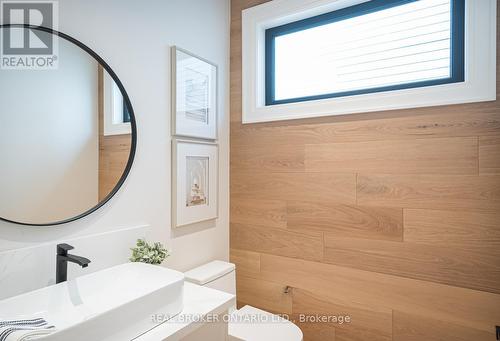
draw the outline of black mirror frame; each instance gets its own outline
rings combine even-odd
[[[56,222],[39,224],[18,222],[0,217],[0,221],[4,221],[10,223],[27,226],[53,226],[65,224],[81,219],[93,213],[103,206],[117,193],[124,183],[128,176],[131,170],[135,156],[137,143],[137,130],[135,114],[129,96],[119,78],[109,65],[95,52],[89,47],[78,40],[68,35],[46,27],[23,24],[1,24],[0,29],[12,27],[17,28],[22,28],[42,31],[48,33],[55,35],[76,45],[93,57],[108,73],[116,83],[122,94],[125,103],[129,110],[130,115],[131,131],[132,138],[129,158],[121,178],[110,193],[94,207],[74,217]]]

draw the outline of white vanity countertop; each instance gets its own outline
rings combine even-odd
[[[192,322],[194,320],[199,320],[212,314],[220,314],[225,312],[231,307],[235,305],[235,296],[227,293],[187,282],[184,283],[184,307],[181,313],[175,317],[157,326],[153,329],[142,335],[134,339],[134,341],[166,341],[177,340],[191,333],[203,325],[203,323]]]

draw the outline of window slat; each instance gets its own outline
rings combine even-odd
[[[347,41],[341,41],[335,37],[331,37],[317,47],[319,51],[324,49],[323,53],[328,54],[334,52],[334,44],[342,44],[344,49],[353,48],[360,46],[374,45],[374,44],[391,42],[414,36],[419,36],[438,32],[449,31],[450,29],[450,23],[447,17],[441,17],[437,22],[418,26],[414,25],[408,28],[396,27],[390,31],[386,30],[386,31],[375,30],[363,33],[364,38],[356,40],[352,39]],[[440,19],[445,18],[444,20]]]
[[[451,77],[451,41],[452,37],[451,24],[451,0],[420,0],[383,10],[275,37],[274,44],[274,96],[276,100],[281,100],[396,85]]]

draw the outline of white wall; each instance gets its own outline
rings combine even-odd
[[[91,56],[72,43],[62,40],[59,44],[59,68],[55,70],[40,71],[26,70],[0,70],[0,156],[2,160],[0,170],[0,217],[15,221],[35,223],[45,223],[59,221],[76,216],[95,206],[98,201],[98,162],[99,158],[98,135],[98,64]],[[59,101],[53,101],[54,96],[58,96]]]
[[[210,260],[228,258],[229,136],[228,98],[229,62],[229,0],[152,0],[148,1],[126,0],[60,0],[60,30],[89,45],[108,62],[118,75],[128,91],[136,114],[138,126],[138,143],[136,159],[128,180],[116,196],[103,208],[86,218],[64,226],[36,228],[0,223],[0,294],[0,298],[15,294],[51,283],[55,276],[51,253],[55,251],[55,243],[106,232],[111,232],[102,236],[85,238],[87,246],[74,251],[94,261],[83,273],[126,260],[130,243],[130,231],[137,231],[138,236],[145,233],[149,239],[164,241],[173,254],[164,265],[182,271]],[[170,227],[170,154],[170,63],[169,50],[171,45],[177,45],[219,64],[219,117],[220,159],[219,218],[216,223],[172,231]],[[41,251],[46,259],[42,264],[36,256]],[[93,248],[88,246],[91,239],[101,242]],[[70,275],[83,272],[72,267]],[[128,229],[145,224],[150,228]]]

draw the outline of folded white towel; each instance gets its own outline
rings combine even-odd
[[[37,319],[23,320],[14,320],[4,321],[0,320],[0,341],[25,341],[34,340],[55,332],[54,326],[48,325],[47,321],[38,317]]]
[[[13,332],[7,336],[6,341],[26,341],[35,340],[53,333],[56,330],[53,328],[49,329],[45,329],[29,330],[17,330]]]

